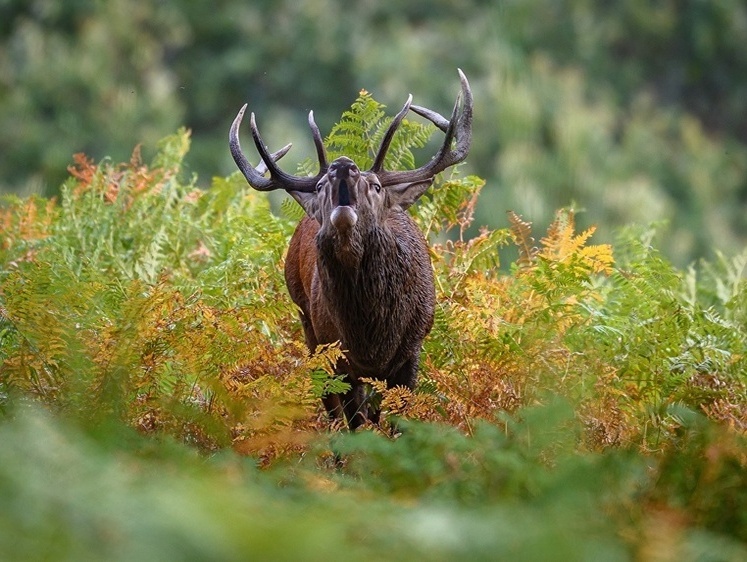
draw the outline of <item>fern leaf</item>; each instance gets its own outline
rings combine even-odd
[[[519,251],[519,257],[517,261],[518,267],[527,267],[533,264],[539,251],[535,244],[535,239],[531,236],[532,232],[532,223],[522,219],[522,217],[513,211],[508,211],[508,217],[510,225],[510,230],[513,235],[515,243]]]
[[[579,254],[583,261],[590,266],[593,273],[602,273],[608,275],[612,273],[614,261],[612,246],[608,244],[595,245],[587,246],[580,249]]]

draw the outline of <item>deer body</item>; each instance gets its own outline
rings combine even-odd
[[[459,98],[450,122],[431,110],[410,105],[410,99],[389,127],[371,170],[362,172],[350,158],[341,157],[328,164],[319,132],[311,114],[309,119],[320,163],[320,173],[314,178],[301,178],[285,174],[274,164],[279,154],[269,155],[261,140],[252,116],[252,132],[263,163],[271,171],[269,180],[247,162],[240,149],[237,132],[244,109],[240,112],[231,129],[231,150],[237,164],[253,187],[263,190],[283,188],[298,201],[306,212],[291,239],[286,259],[285,276],[290,295],[299,308],[307,346],[312,353],[322,344],[340,342],[345,357],[336,366],[337,372],[346,376],[352,388],[344,396],[330,395],[322,399],[331,417],[346,417],[352,430],[368,420],[378,421],[379,411],[367,405],[362,378],[385,380],[389,388],[400,385],[411,389],[415,386],[422,342],[432,327],[435,304],[434,278],[425,239],[406,209],[426,191],[436,173],[464,159],[470,144],[471,94],[467,81],[460,72],[465,103],[462,115],[458,114]],[[446,133],[446,141],[436,158],[418,170],[391,172],[383,169],[384,156],[399,123],[410,108],[428,118]],[[456,150],[450,147],[456,139]]]
[[[362,402],[359,379],[365,377],[386,380],[389,387],[399,385],[414,388],[422,343],[432,326],[435,303],[433,275],[424,238],[410,217],[402,211],[391,216],[386,224],[367,234],[365,247],[358,241],[346,244],[331,233],[325,233],[314,219],[304,217],[291,240],[286,261],[286,281],[291,297],[299,307],[307,345],[313,353],[318,345],[340,341],[346,361],[337,368],[347,374],[352,388],[339,405],[339,397],[331,396],[325,399],[328,410],[339,416],[341,406],[352,426],[356,426],[367,417],[376,421],[377,413],[368,411]]]

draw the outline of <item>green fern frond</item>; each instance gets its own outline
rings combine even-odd
[[[340,121],[335,125],[325,141],[329,158],[334,159],[340,156],[346,156],[352,159],[363,169],[370,168],[381,144],[383,137],[393,118],[385,116],[384,106],[373,99],[370,93],[363,90],[348,111],[344,112]],[[405,119],[396,132],[385,160],[385,168],[391,170],[411,169],[416,166],[412,149],[424,147],[435,128],[429,124],[421,124]],[[312,169],[310,164],[305,164],[302,169],[307,170]]]

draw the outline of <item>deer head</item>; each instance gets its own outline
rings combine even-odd
[[[230,129],[229,140],[232,157],[252,188],[262,191],[281,189],[289,193],[304,209],[309,216],[317,220],[323,229],[335,229],[342,236],[349,234],[356,226],[360,217],[380,219],[391,209],[404,210],[415,202],[430,186],[436,174],[462,161],[467,156],[471,143],[472,96],[467,79],[460,69],[461,90],[449,120],[428,109],[413,105],[411,96],[393,120],[385,134],[370,170],[363,171],[348,157],[339,157],[329,164],[321,135],[314,120],[313,111],[309,113],[309,122],[319,163],[319,172],[313,177],[294,176],[282,171],[266,148],[257,127],[254,112],[250,119],[252,136],[258,152],[270,175],[267,179],[262,172],[250,164],[241,149],[238,133],[247,105],[241,108]],[[443,144],[432,160],[416,170],[390,171],[384,169],[384,161],[395,132],[410,109],[428,119],[446,134]]]

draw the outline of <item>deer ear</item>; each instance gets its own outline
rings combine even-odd
[[[401,209],[405,210],[419,199],[427,190],[432,184],[433,178],[424,181],[405,183],[388,186],[386,189],[389,195],[392,205],[398,205]]]

